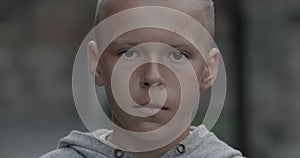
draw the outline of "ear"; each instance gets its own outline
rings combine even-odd
[[[97,45],[95,41],[90,41],[88,44],[87,52],[89,65],[90,74],[92,79],[98,87],[99,86],[103,86],[104,84],[103,76],[102,76],[100,71],[98,67],[98,65],[99,59],[97,55],[99,54]]]
[[[206,90],[210,88],[213,84],[217,76],[218,68],[218,56],[219,50],[217,48],[213,48],[209,53],[208,56],[206,66],[205,66],[201,81],[200,86],[200,90]]]

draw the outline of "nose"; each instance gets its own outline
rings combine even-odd
[[[165,86],[165,80],[163,76],[162,75],[162,66],[157,63],[147,63],[149,64],[145,64],[144,67],[141,78],[140,83],[142,88],[148,88],[155,84],[159,85],[160,86]]]

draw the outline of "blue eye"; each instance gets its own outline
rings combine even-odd
[[[130,50],[129,50],[125,52],[124,55],[129,58],[133,56],[135,53],[134,51]]]
[[[181,60],[184,56],[181,52],[175,52],[177,53],[173,53],[173,58],[177,60]]]
[[[186,59],[187,57],[187,56],[184,52],[180,51],[176,51],[171,54],[171,58],[176,61],[180,61]]]
[[[124,58],[130,60],[135,58],[139,56],[138,52],[135,50],[131,49],[129,50],[125,50],[120,52],[119,55]]]

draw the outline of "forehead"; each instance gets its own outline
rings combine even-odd
[[[178,10],[186,14],[187,14],[195,19],[203,25],[206,25],[201,21],[207,21],[206,17],[202,13],[201,9],[205,9],[206,0],[104,0],[102,6],[100,15],[101,15],[100,19],[104,19],[108,17],[119,12],[132,8],[146,6],[160,6]],[[183,46],[190,49],[196,49],[189,41],[192,39],[187,40],[178,34],[177,35],[176,30],[172,31],[168,31],[156,28],[142,28],[144,29],[139,29],[127,32],[120,37],[114,40],[109,46],[121,46],[125,45],[134,46],[144,43],[150,42],[154,42],[163,43],[175,48],[180,47],[178,46]],[[201,45],[201,49],[205,48],[209,45],[209,41],[205,41],[206,38],[201,36],[196,36],[194,33],[193,36],[188,38],[193,38],[193,40],[197,41],[196,43]],[[118,23],[117,26],[122,26],[122,23]],[[100,36],[100,39],[105,37],[107,36]],[[100,45],[102,40],[98,40]]]
[[[163,43],[171,46],[177,48],[175,47],[181,46],[192,47],[192,46],[189,41],[174,32],[173,32],[166,30],[155,28],[140,28],[142,29],[138,29],[130,31],[122,35],[116,39],[112,42],[112,45],[121,45],[125,44],[131,46],[135,46],[144,43],[152,42]]]
[[[207,21],[207,18],[203,12],[204,12],[206,5],[205,7],[203,3],[200,3],[204,0],[104,0],[103,7],[102,5],[100,19],[104,19],[118,12],[132,8],[144,6],[160,6],[175,9],[187,14],[195,19],[203,25],[205,25],[204,22]]]

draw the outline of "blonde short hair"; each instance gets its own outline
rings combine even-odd
[[[211,35],[213,37],[214,37],[215,31],[215,19],[214,6],[214,2],[211,0],[197,0],[201,2],[201,14],[206,17],[206,21],[202,24]],[[102,15],[103,11],[108,3],[119,3],[115,0],[98,0],[97,4],[95,17],[94,22],[95,26],[102,21],[104,17]],[[205,11],[202,11],[203,10]]]

